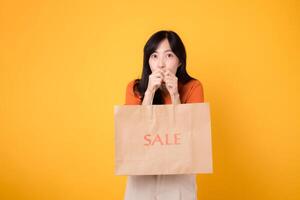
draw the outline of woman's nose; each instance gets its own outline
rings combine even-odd
[[[159,61],[158,66],[159,64],[159,68],[164,69],[165,67],[165,62],[163,58],[162,57]]]

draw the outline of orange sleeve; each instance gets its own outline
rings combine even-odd
[[[191,87],[186,103],[200,103],[204,102],[204,96],[202,83],[198,80],[195,80],[192,86]]]
[[[141,103],[141,98],[140,100],[139,96],[135,95],[133,89],[135,80],[134,82],[134,80],[130,82],[129,82],[126,88],[125,103],[125,105],[140,105]]]

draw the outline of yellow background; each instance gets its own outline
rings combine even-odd
[[[151,34],[162,29],[175,30],[182,38],[187,50],[187,68],[189,73],[200,80],[204,85],[205,100],[211,103],[214,173],[197,175],[198,197],[202,200],[300,200],[300,105],[300,72],[299,67],[300,3],[296,0],[268,0],[242,1],[238,0],[210,1],[105,1],[93,0],[71,1],[36,1],[1,1],[0,6],[1,33],[0,42],[0,200],[37,200],[122,199],[125,189],[126,177],[114,176],[114,149],[113,106],[125,103],[125,87],[130,80],[139,77],[141,70],[144,44]]]

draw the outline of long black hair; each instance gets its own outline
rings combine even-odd
[[[149,76],[152,72],[149,65],[149,58],[151,55],[157,48],[160,42],[165,39],[168,39],[168,41],[172,50],[178,58],[181,64],[178,68],[176,74],[177,78],[180,83],[184,84],[188,82],[193,79],[186,71],[186,53],[184,45],[178,34],[173,31],[162,30],[153,34],[148,40],[144,47],[143,68],[142,72],[141,79],[136,79],[133,88],[135,93],[140,95],[142,100],[143,100],[145,92],[148,86]],[[162,93],[160,89],[157,89],[154,95],[153,104],[164,104]]]

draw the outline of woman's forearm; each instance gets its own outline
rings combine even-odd
[[[152,105],[153,100],[154,96],[154,92],[151,92],[147,90],[144,95],[144,96],[143,100],[142,105]]]
[[[146,91],[145,94],[142,104],[143,105],[152,105],[154,96],[154,92]],[[173,94],[175,95],[171,95],[171,99],[172,103],[177,104],[181,104],[181,102],[179,94]]]
[[[181,104],[181,102],[179,94],[177,93],[178,94],[171,95],[171,97],[172,103],[177,104]]]

